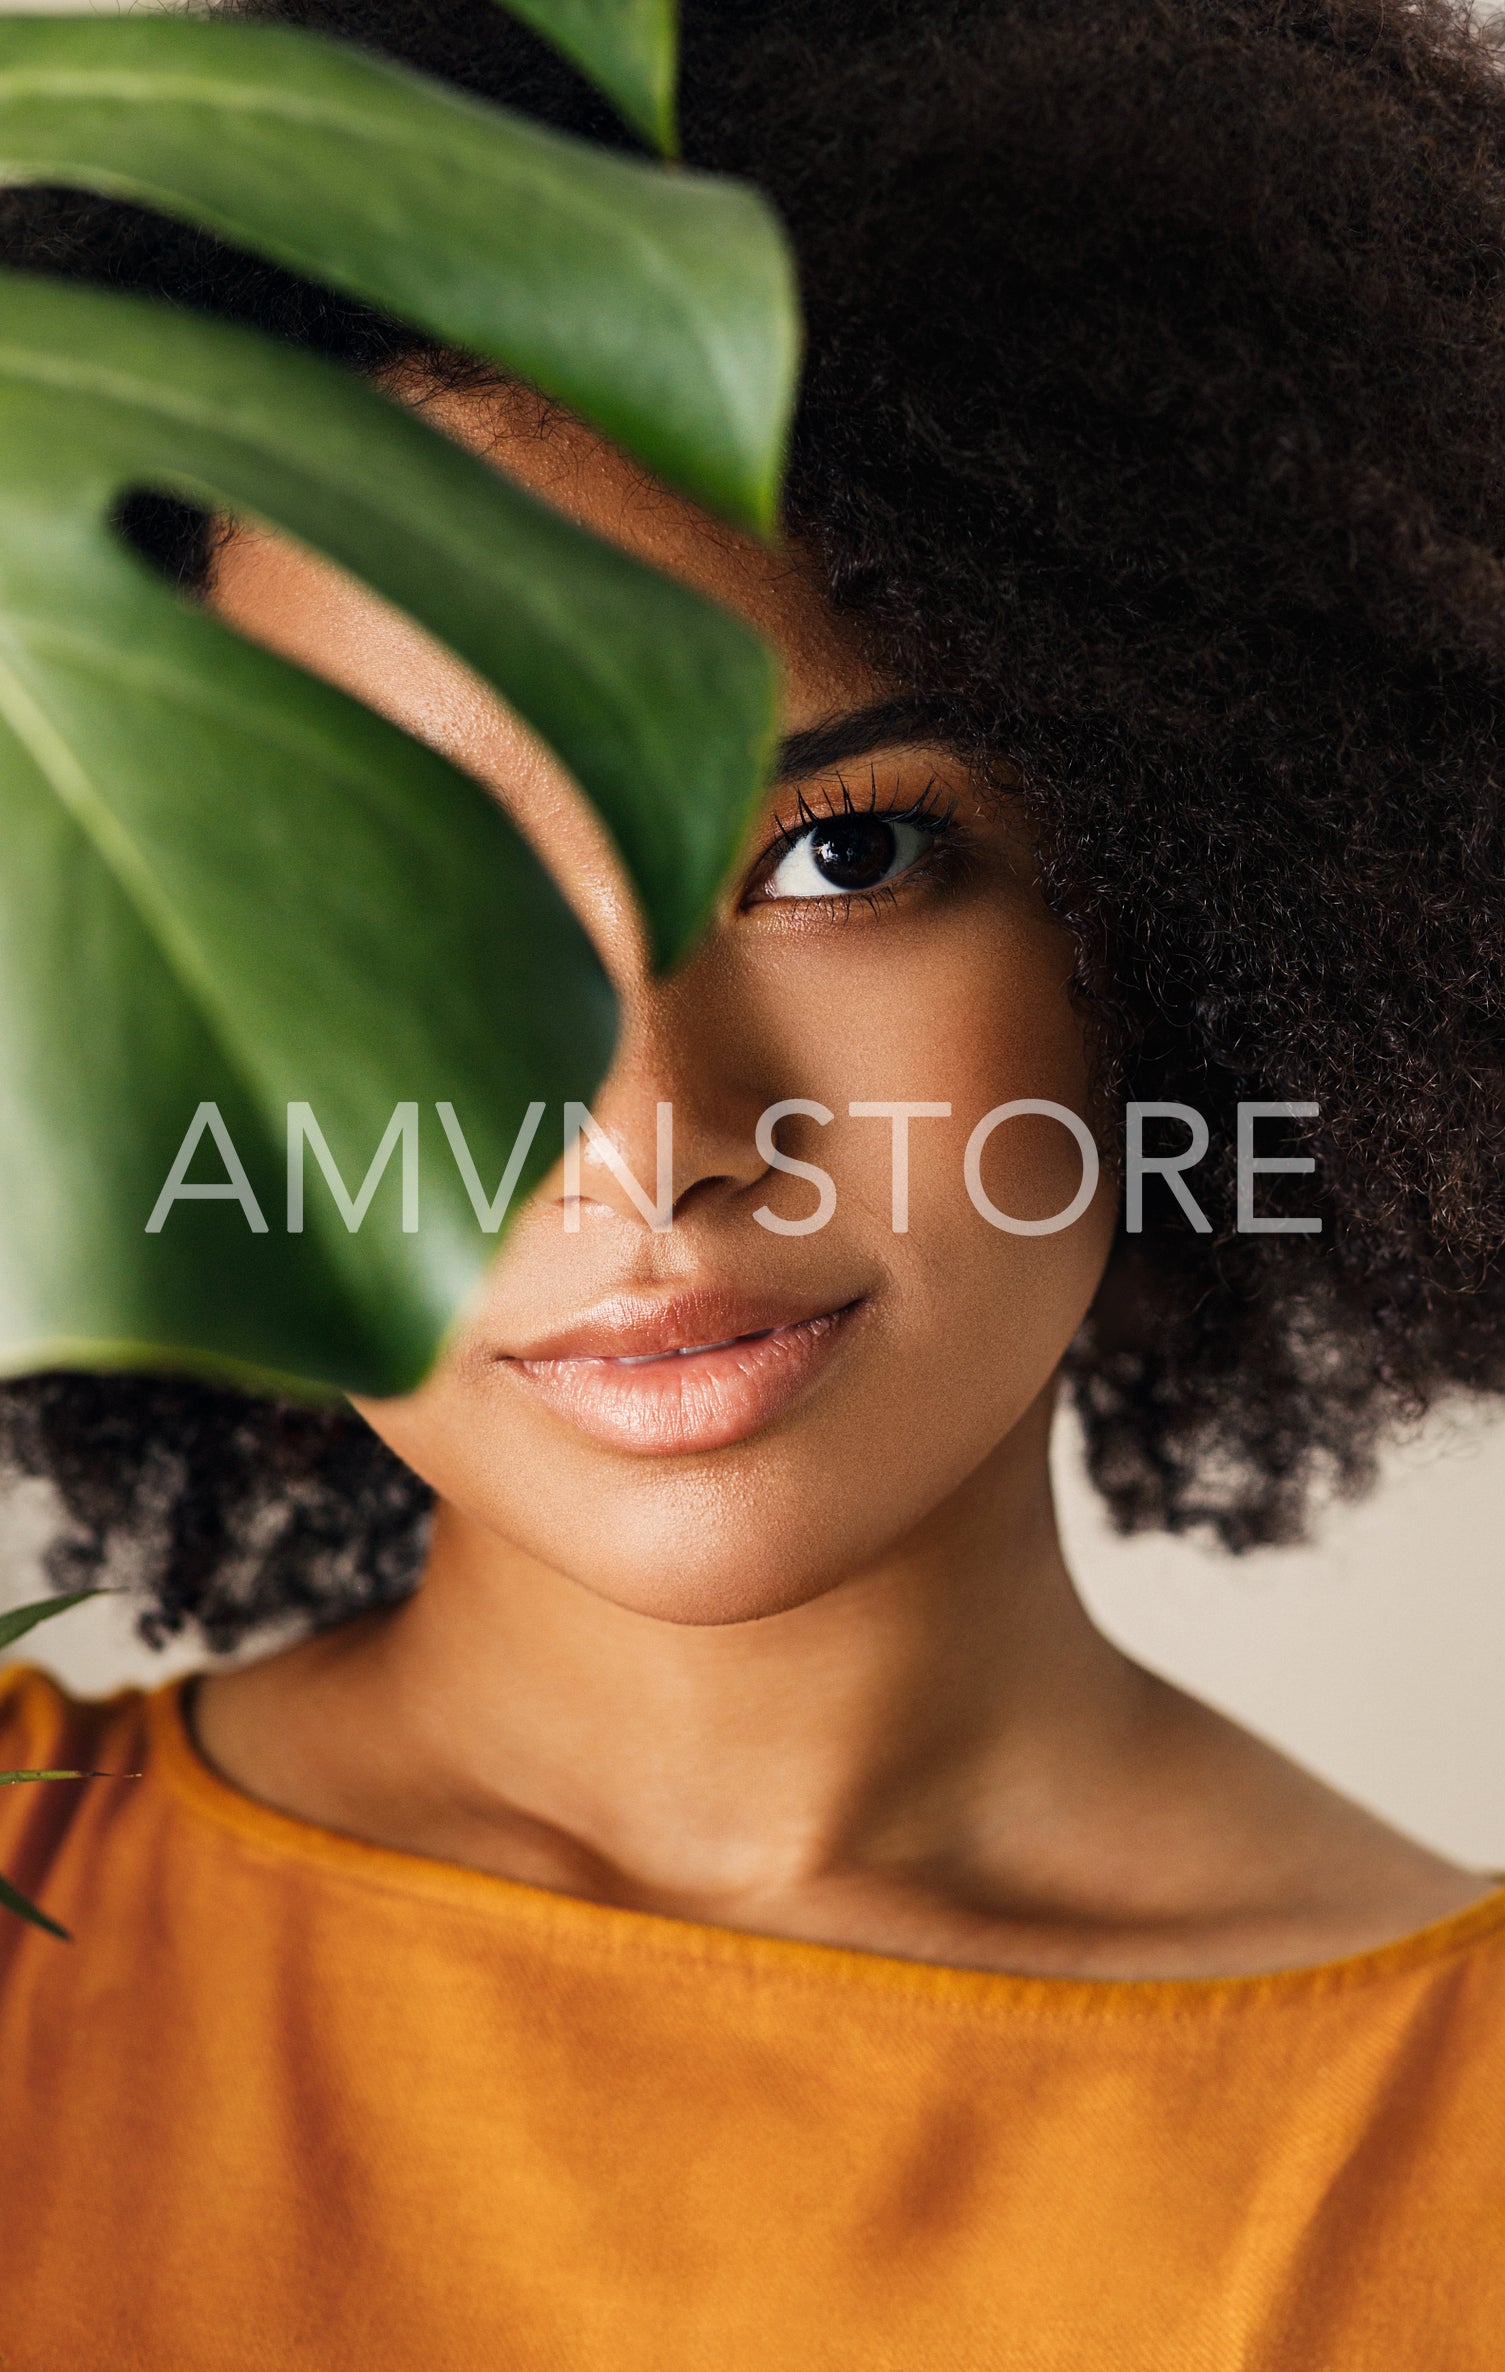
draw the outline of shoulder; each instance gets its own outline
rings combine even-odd
[[[1170,1691],[1187,1764],[1179,1775],[1183,1820],[1178,1833],[1206,1902],[1209,1949],[1218,1974],[1246,1974],[1341,1960],[1406,1942],[1481,1907],[1500,1893],[1499,1878],[1462,1866],[1395,1828],[1269,1744],[1200,1702]]]
[[[98,1702],[72,1697],[42,1671],[22,1666],[0,1668],[0,1878],[69,1934],[80,1919],[80,1907],[99,1900],[102,1862],[114,1858],[119,1835],[119,1791],[95,1773],[135,1777],[145,1769],[149,1739],[148,1698],[135,1689]],[[17,1956],[37,1941],[35,1929],[6,1911],[0,1917],[0,1953],[9,1997]]]
[[[74,1743],[92,1740],[138,1721],[144,1694],[134,1688],[99,1701],[73,1697],[42,1670],[22,1664],[0,1667],[0,1770],[59,1766],[60,1759]]]

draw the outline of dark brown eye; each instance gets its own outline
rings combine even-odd
[[[871,814],[846,814],[811,824],[792,840],[767,882],[764,895],[771,899],[837,897],[875,890],[902,876],[925,850],[934,836],[912,820]]]
[[[892,864],[895,851],[895,835],[891,823],[875,817],[853,817],[836,820],[812,833],[811,858],[816,869],[833,888],[848,890],[870,889],[880,884]]]

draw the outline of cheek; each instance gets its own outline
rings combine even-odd
[[[976,1211],[964,1187],[965,1150],[979,1122],[1001,1104],[1038,1098],[1085,1117],[1091,1104],[1091,1072],[1083,1026],[1068,991],[1074,951],[1064,931],[1022,903],[976,899],[967,913],[831,931],[745,957],[734,995],[742,1030],[760,1048],[759,1074],[777,1096],[800,1094],[823,1102],[838,1118],[797,1146],[838,1178],[839,1206],[890,1214],[891,1128],[887,1120],[846,1118],[851,1101],[950,1104],[950,1118],[916,1117],[909,1127],[911,1233],[966,1234],[976,1248],[1031,1240],[1001,1236]],[[1070,1128],[1046,1116],[1021,1116],[994,1129],[979,1152],[980,1188],[999,1209],[1022,1220],[1044,1219],[1072,1203],[1082,1178],[1082,1153]]]
[[[1067,933],[1021,902],[977,898],[966,911],[852,928],[762,951],[740,1006],[770,1056],[761,1069],[778,1095],[810,1095],[837,1115],[830,1127],[780,1130],[780,1143],[829,1171],[837,1186],[836,1213],[822,1238],[844,1273],[878,1278],[874,1307],[882,1349],[869,1370],[870,1397],[861,1415],[865,1438],[913,1439],[918,1416],[963,1469],[1009,1429],[1047,1383],[1097,1291],[1116,1225],[1116,1194],[1105,1145],[1095,1197],[1075,1221],[1050,1235],[1019,1236],[995,1226],[968,1191],[965,1154],[977,1125],[998,1106],[1027,1098],[1053,1102],[1090,1125],[1092,1074],[1084,1027],[1068,992],[1075,951]],[[1084,1177],[1078,1138],[1058,1119],[1028,1114],[1003,1123],[985,1139],[976,1170],[980,1198],[1017,1220],[1046,1220],[1074,1204]],[[893,1126],[887,1119],[848,1117],[851,1101],[949,1103],[951,1116],[915,1118],[908,1129],[908,1231],[894,1233]],[[769,1191],[769,1203],[795,1216],[810,1209],[810,1186],[790,1179]],[[912,1446],[902,1462],[916,1472]]]
[[[931,967],[914,1019],[889,1042],[905,1048],[904,1081],[887,1094],[950,1103],[951,1118],[916,1121],[911,1128],[908,1235],[892,1236],[889,1129],[872,1121],[864,1195],[890,1230],[887,1256],[897,1320],[909,1340],[908,1399],[946,1412],[960,1467],[1010,1431],[1047,1384],[1097,1292],[1116,1226],[1116,1193],[1100,1162],[1096,1193],[1075,1220],[1048,1234],[1022,1236],[997,1226],[987,1208],[1020,1221],[1047,1221],[1076,1203],[1084,1178],[1084,1152],[1070,1126],[1048,1115],[1020,1115],[984,1135],[968,1190],[968,1143],[997,1106],[1024,1100],[1048,1101],[1090,1125],[1092,1077],[1083,1024],[1067,993],[1074,950],[1049,922],[1009,920],[991,929],[983,919]]]

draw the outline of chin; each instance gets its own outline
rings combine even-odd
[[[582,1584],[628,1613],[686,1628],[717,1628],[749,1623],[786,1613],[820,1598],[838,1585],[840,1576],[831,1572],[750,1576],[744,1568],[732,1570],[730,1559],[726,1568],[693,1575],[679,1574],[667,1582],[661,1570],[640,1569],[625,1563],[618,1572],[594,1568]]]
[[[873,1550],[865,1523],[857,1537],[849,1518],[858,1512],[829,1507],[829,1493],[791,1488],[791,1477],[756,1479],[741,1473],[659,1474],[650,1481],[638,1465],[613,1488],[536,1488],[526,1509],[492,1504],[472,1511],[484,1528],[624,1611],[677,1625],[704,1627],[746,1623],[788,1611],[827,1594]],[[811,1523],[811,1506],[821,1506],[821,1522]]]

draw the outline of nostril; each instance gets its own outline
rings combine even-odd
[[[718,1172],[695,1178],[682,1188],[675,1200],[675,1217],[682,1217],[693,1204],[697,1209],[707,1203],[740,1192],[743,1182],[729,1172]]]

